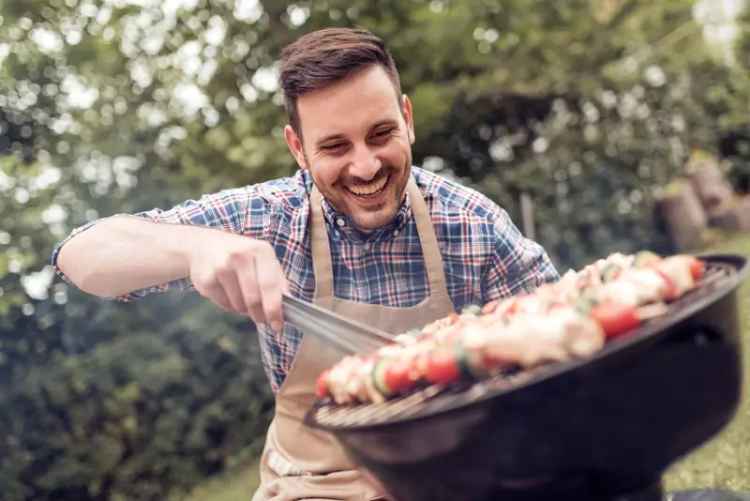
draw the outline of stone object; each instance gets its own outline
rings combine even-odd
[[[736,197],[719,212],[717,212],[709,217],[709,224],[723,229],[735,231],[750,231],[750,195],[743,197]]]
[[[688,165],[688,170],[691,172],[689,176],[690,182],[709,218],[726,212],[733,201],[734,197],[732,186],[726,179],[715,158],[706,154],[698,156],[694,155],[691,159]]]
[[[672,182],[661,196],[658,202],[658,209],[666,225],[671,238],[678,251],[684,251],[699,248],[703,243],[703,233],[707,226],[707,217],[702,205],[690,182],[684,179]]]

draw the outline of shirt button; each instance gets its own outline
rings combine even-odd
[[[363,248],[365,252],[369,252],[371,248],[371,244],[369,243],[365,243],[363,247]]]
[[[336,222],[339,227],[343,227],[345,224],[345,222],[343,218],[339,217],[340,218],[337,218]]]
[[[396,230],[394,230],[393,234],[395,235],[393,236],[398,236],[399,232],[399,231],[397,228]]]

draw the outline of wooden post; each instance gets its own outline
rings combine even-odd
[[[520,201],[522,222],[523,232],[526,238],[533,240],[535,239],[535,230],[534,211],[533,200],[526,192],[522,192],[520,196]]]

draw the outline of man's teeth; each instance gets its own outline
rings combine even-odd
[[[379,191],[384,187],[388,180],[388,176],[381,176],[380,178],[371,182],[366,184],[350,185],[348,189],[357,195],[371,195]]]

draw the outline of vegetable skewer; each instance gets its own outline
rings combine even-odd
[[[449,384],[462,380],[477,380],[512,369],[521,369],[588,356],[601,349],[608,340],[627,334],[646,320],[666,312],[665,301],[672,301],[690,290],[705,272],[705,264],[694,256],[680,255],[663,258],[651,253],[640,253],[634,256],[615,254],[575,272],[569,272],[557,283],[543,285],[533,293],[491,302],[480,308],[469,308],[460,315],[453,314],[432,323],[417,331],[398,336],[396,342],[367,355],[346,357],[321,375],[316,385],[318,398],[331,398],[338,403],[380,402],[428,384]]]

